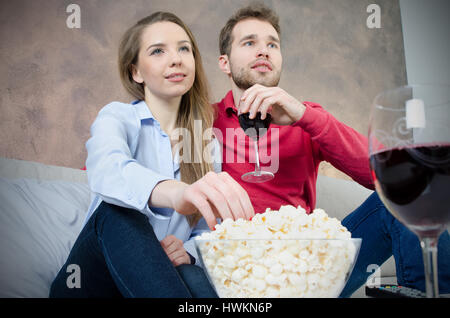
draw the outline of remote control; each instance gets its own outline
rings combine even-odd
[[[403,286],[395,285],[382,285],[378,286],[366,286],[365,288],[366,296],[377,298],[425,298],[426,294],[419,290]]]

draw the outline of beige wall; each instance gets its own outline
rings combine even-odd
[[[192,29],[198,41],[215,102],[230,88],[227,80],[217,67],[219,31],[229,16],[238,8],[249,1],[191,0],[146,1],[94,0],[16,0],[0,2],[0,91],[1,137],[0,156],[79,168],[83,167],[86,154],[84,144],[89,137],[89,128],[100,108],[112,100],[130,101],[119,81],[116,64],[116,57],[119,38],[126,29],[139,19],[157,10],[171,11],[181,17]],[[317,102],[339,119],[362,133],[367,133],[370,104],[377,93],[385,88],[406,84],[406,76],[400,14],[398,0],[376,0],[381,8],[381,29],[370,29],[366,27],[367,7],[372,0],[275,0],[265,2],[279,13],[281,20],[284,69],[280,86],[296,97]],[[71,29],[66,26],[66,8],[72,2],[81,7],[81,29]],[[322,174],[342,176],[327,164],[321,166]]]

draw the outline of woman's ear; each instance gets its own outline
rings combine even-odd
[[[132,73],[132,77],[134,81],[140,84],[141,84],[145,81],[144,80],[141,75],[139,71],[135,65],[133,64],[131,65]]]
[[[221,55],[219,58],[219,67],[225,74],[230,75],[231,73],[229,62],[229,60],[228,55],[224,54],[226,55]]]

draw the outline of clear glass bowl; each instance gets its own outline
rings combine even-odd
[[[361,244],[362,239],[245,239],[223,240],[210,240],[196,239],[195,244],[202,265],[211,284],[220,298],[278,298],[316,298],[320,297],[334,298],[339,296],[352,272]]]

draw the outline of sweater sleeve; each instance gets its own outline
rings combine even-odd
[[[368,145],[368,138],[350,127],[340,122],[318,104],[309,102],[304,102],[306,109],[302,118],[298,122],[291,124],[294,126],[299,126],[310,134],[312,141],[318,145],[320,160],[324,160],[331,163],[334,167],[343,172],[360,184],[365,187],[373,190],[374,188],[369,166]]]

